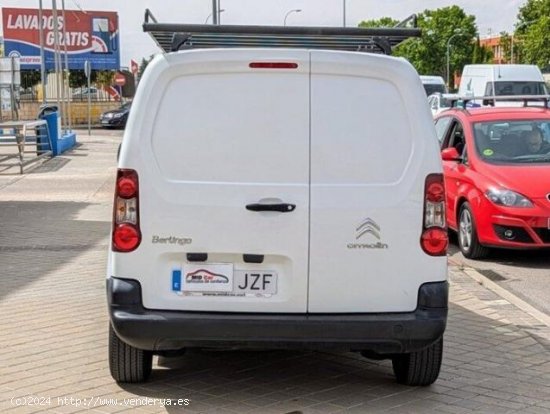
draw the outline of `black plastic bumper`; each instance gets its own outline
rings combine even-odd
[[[445,329],[447,316],[448,282],[428,283],[420,286],[418,307],[414,312],[366,314],[257,314],[150,310],[143,307],[141,299],[141,286],[136,280],[110,278],[106,281],[111,322],[119,338],[135,348],[156,351],[167,351],[190,347],[282,348],[307,349],[367,350],[380,354],[390,354],[417,351],[429,345],[442,336]]]

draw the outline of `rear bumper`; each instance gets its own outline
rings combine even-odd
[[[423,297],[419,297],[419,305],[415,312],[367,314],[253,314],[148,310],[143,307],[141,301],[141,287],[136,280],[108,278],[107,289],[111,322],[113,327],[120,339],[136,348],[155,351],[167,351],[190,347],[282,348],[309,349],[367,350],[380,354],[390,354],[417,351],[429,345],[442,336],[446,326],[448,290],[447,282],[427,283],[420,288]],[[433,295],[433,299],[425,298],[426,294]]]

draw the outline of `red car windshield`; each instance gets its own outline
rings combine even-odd
[[[488,163],[499,164],[550,163],[550,120],[500,120],[488,122],[479,122],[474,124],[475,149],[480,158]]]

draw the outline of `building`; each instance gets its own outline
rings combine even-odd
[[[505,57],[503,48],[500,43],[501,39],[501,36],[495,36],[491,37],[480,39],[480,45],[491,49],[493,53],[493,59],[492,64],[501,64],[508,63]]]

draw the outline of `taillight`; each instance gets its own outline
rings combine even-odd
[[[443,256],[447,254],[448,240],[447,227],[445,213],[445,190],[443,176],[442,174],[431,174],[426,177],[424,197],[424,208],[423,229],[421,239],[421,246],[426,253],[433,256]]]
[[[130,169],[119,169],[117,173],[117,179],[115,189],[113,220],[112,247],[113,251],[122,252],[129,252],[135,250],[139,245],[141,241],[141,234],[139,226],[139,185],[137,172]]]
[[[293,62],[251,62],[250,64],[249,62],[249,67],[253,69],[294,69],[298,68],[298,64]]]

